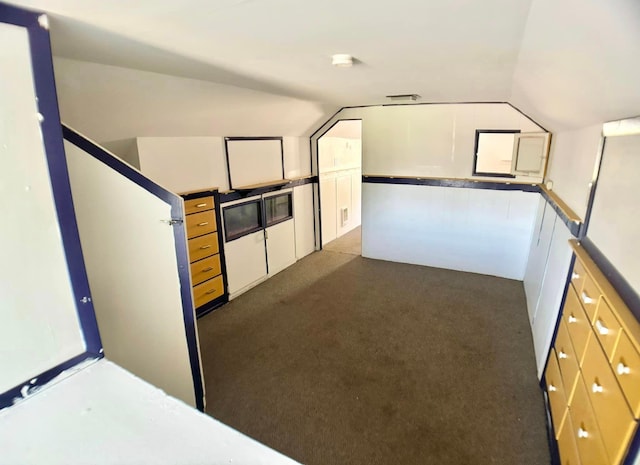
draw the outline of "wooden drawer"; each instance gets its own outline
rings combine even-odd
[[[588,395],[582,379],[579,379],[575,390],[574,400],[569,412],[570,416],[570,423],[573,428],[573,437],[576,443],[578,450],[581,465],[605,465],[610,464],[600,434],[596,418],[590,404]]]
[[[215,212],[212,210],[193,214],[186,216],[186,222],[187,236],[189,239],[195,237],[214,232],[217,230]]]
[[[609,360],[611,360],[613,356],[618,337],[621,331],[621,327],[619,323],[605,299],[601,298],[597,308],[594,324],[594,331],[600,342]]]
[[[570,338],[565,322],[561,320],[555,342],[555,349],[561,374],[568,405],[571,405],[574,389],[579,373],[579,366]]]
[[[223,295],[224,291],[223,280],[222,276],[218,276],[193,287],[194,303],[195,307],[197,308]]]
[[[213,196],[208,196],[195,199],[187,200],[184,202],[185,214],[187,215],[207,210],[213,210],[215,205]]]
[[[578,452],[575,437],[574,430],[570,416],[568,415],[558,435],[557,440],[561,465],[580,465],[581,463]]]
[[[597,306],[601,296],[599,288],[596,285],[591,277],[585,273],[583,282],[582,291],[578,295],[583,306],[591,322],[594,322]]]
[[[565,322],[574,348],[577,359],[581,366],[587,343],[592,334],[591,325],[584,311],[576,293],[572,286],[569,286],[563,311],[563,319]]]
[[[220,258],[219,254],[193,263],[190,266],[192,279],[192,283],[194,286],[214,277],[221,274],[221,267]]]
[[[217,233],[211,233],[206,235],[197,237],[193,239],[189,239],[188,243],[190,262],[193,262],[219,253],[218,238]]]
[[[581,294],[585,276],[587,274],[581,262],[576,258],[574,266],[572,271],[571,278],[571,282],[577,295]]]
[[[547,366],[545,373],[545,379],[552,420],[556,437],[558,437],[563,425],[567,412],[567,401],[557,360],[555,350],[551,349]]]
[[[633,345],[628,335],[623,331],[620,336],[612,361],[614,373],[631,408],[635,418],[640,418],[640,356]]]
[[[609,457],[612,464],[616,465],[621,462],[636,424],[622,392],[611,369],[609,363],[596,338],[591,338],[587,346],[586,358],[582,368],[584,380],[593,409],[595,413],[603,441]]]

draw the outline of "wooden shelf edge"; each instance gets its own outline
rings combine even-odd
[[[558,207],[570,221],[577,223],[582,223],[583,221],[556,193],[548,188],[542,184],[539,185],[541,191],[543,191]]]

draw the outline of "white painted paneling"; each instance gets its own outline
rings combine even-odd
[[[362,177],[361,170],[353,170],[351,176],[351,185],[352,189],[351,202],[352,209],[351,214],[351,225],[353,229],[361,224],[362,188]]]
[[[561,305],[572,255],[572,251],[568,241],[574,238],[564,223],[556,216],[555,226],[552,239],[549,248],[549,256],[547,261],[539,299],[532,327],[533,338],[539,378],[541,378]],[[550,214],[555,213],[551,210]]]
[[[0,73],[3,83],[0,88],[0,198],[3,223],[0,256],[0,366],[0,392],[4,392],[33,376],[86,351],[79,323],[51,189],[49,173],[38,120],[28,35],[26,28],[1,23],[0,28],[0,42],[3,46],[0,55]]]
[[[291,179],[311,175],[311,166],[309,140],[308,138],[296,137],[283,137],[284,168],[285,172],[285,179]]]
[[[336,236],[340,237],[353,228],[353,224],[351,218],[352,210],[352,197],[351,174],[348,172],[343,175],[339,175],[336,179],[336,207],[335,211],[336,215]],[[343,224],[342,217],[342,208],[346,208],[348,217],[347,221]]]
[[[606,138],[593,206],[587,232],[587,236],[606,257],[636,292],[640,292],[640,257],[638,245],[640,234],[640,196],[637,179],[640,168],[640,134]]]
[[[593,178],[596,161],[598,156],[602,130],[602,125],[598,124],[574,130],[560,132],[553,135],[549,168],[546,179],[553,181],[553,189],[567,205],[572,208],[577,215],[584,219],[586,215],[591,183]]]
[[[171,206],[69,142],[65,142],[71,184],[80,237],[99,328],[106,356],[136,375],[189,404],[195,406],[194,387],[185,331],[173,227],[164,222],[171,218]]]
[[[527,266],[524,278],[524,286],[530,323],[533,323],[540,295],[549,252],[549,248],[551,241],[557,216],[553,208],[549,206],[544,198],[540,196],[537,216],[528,256]]]
[[[313,203],[313,184],[306,184],[306,185],[294,187],[293,194],[294,219],[295,231],[296,258],[300,259],[311,253],[315,250],[314,210]]]
[[[294,221],[292,219],[266,228],[266,243],[267,253],[268,273],[270,277],[274,275],[296,262],[295,235]]]
[[[362,148],[363,152],[363,174],[374,175],[423,176],[427,177],[468,178],[472,176],[474,160],[475,134],[476,129],[512,129],[524,132],[541,132],[541,128],[507,104],[451,104],[413,105],[351,109],[337,115],[336,119],[348,116],[362,118],[363,132]],[[531,182],[541,181],[540,178],[518,175],[517,180]]]
[[[234,298],[238,295],[252,287],[266,278],[267,274],[267,266],[266,261],[264,231],[262,230],[256,232],[234,240],[229,242],[225,242],[224,246],[226,263],[229,295],[230,299]]]
[[[228,181],[222,137],[138,137],[137,142],[140,169],[144,174],[155,182],[174,192],[182,192],[217,187],[221,190],[228,190]]]
[[[110,361],[101,360],[58,383],[52,383],[28,400],[0,412],[0,435],[2,446],[2,462],[9,464],[46,464],[50,465],[91,464],[97,465],[136,464],[172,465],[179,464],[296,465],[294,461],[247,437],[207,415],[199,412],[130,374]]]
[[[322,236],[322,244],[323,246],[337,237],[337,215],[336,210],[337,206],[336,193],[336,179],[334,175],[321,175],[319,183],[320,193],[321,222]]]
[[[365,257],[480,273],[521,280],[524,276],[539,198],[539,194],[516,191],[503,191],[398,185],[368,184],[364,183],[363,189],[362,234],[362,250]]]
[[[280,140],[229,140],[227,143],[227,154],[232,188],[256,184],[283,179],[284,166],[283,165],[283,147]]]

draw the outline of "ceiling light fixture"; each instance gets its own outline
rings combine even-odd
[[[388,95],[385,97],[393,101],[415,101],[421,98],[421,96],[417,94],[399,94],[395,95]]]
[[[349,67],[353,66],[353,58],[351,55],[347,54],[334,54],[332,57],[332,65],[338,67]]]

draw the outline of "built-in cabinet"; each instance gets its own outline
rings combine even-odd
[[[550,352],[544,378],[545,390],[562,464],[601,464],[620,465],[629,451],[640,414],[640,324],[587,253],[576,240],[571,242],[576,259],[570,275],[570,280],[554,344]]]
[[[287,189],[225,203],[222,208],[222,219],[224,226],[224,248],[227,261],[229,298],[231,299],[296,262],[296,237],[293,210],[293,189]]]
[[[227,300],[224,260],[224,253],[218,228],[220,215],[217,188],[181,193],[184,199],[185,217],[185,224],[188,243],[190,270],[195,308],[197,316],[202,316],[226,302]]]

